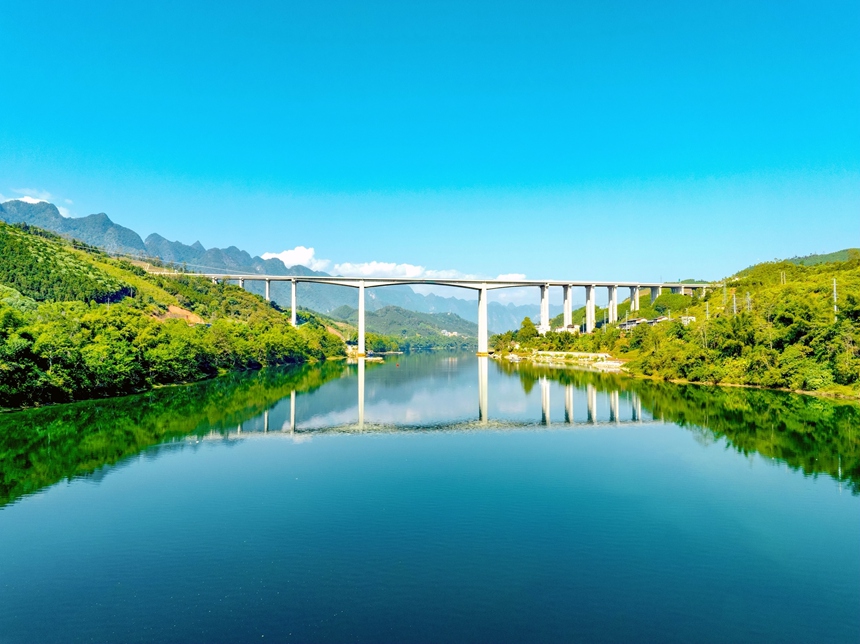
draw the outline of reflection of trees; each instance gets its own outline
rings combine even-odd
[[[38,409],[0,415],[0,506],[66,478],[90,473],[103,466],[113,464],[146,448],[170,438],[213,431],[225,431],[258,416],[292,391],[303,392],[314,390],[328,381],[341,376],[346,368],[343,362],[329,362],[313,367],[271,369],[248,373],[237,373],[195,385],[157,389],[147,394]]]
[[[503,372],[518,375],[527,392],[541,376],[580,388],[590,383],[599,391],[621,391],[635,393],[652,416],[676,423],[695,432],[697,440],[703,443],[723,438],[739,452],[747,455],[755,452],[784,462],[793,469],[798,469],[809,475],[824,473],[848,484],[854,494],[860,494],[860,407],[852,403],[768,390],[675,384],[648,380],[633,379],[620,375],[569,369],[558,369],[526,363],[513,364],[498,360],[498,368]]]
[[[328,362],[318,366],[235,374],[195,385],[159,389],[142,395],[59,406],[0,415],[0,506],[66,478],[91,473],[166,440],[187,435],[231,430],[241,423],[257,417],[293,391],[308,392],[344,375],[351,368],[343,363]],[[619,391],[635,394],[652,416],[676,423],[694,432],[696,440],[704,444],[724,438],[734,449],[743,454],[759,453],[810,475],[825,473],[846,483],[855,494],[860,493],[860,407],[853,404],[774,391],[684,385],[633,379],[620,375],[493,360],[497,370],[519,379],[527,392],[543,377],[582,389],[590,385],[603,394]],[[379,381],[388,395],[410,394],[423,379],[445,373],[439,356],[414,361],[411,357],[396,374],[381,371]]]

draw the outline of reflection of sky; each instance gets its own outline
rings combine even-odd
[[[427,427],[475,421],[479,416],[479,381],[478,358],[471,356],[420,355],[400,357],[382,364],[367,365],[365,378],[364,423],[392,426]],[[542,389],[548,387],[549,399],[548,414],[551,424],[562,423],[566,420],[565,400],[566,386],[553,380],[535,382],[530,391],[526,392],[517,374],[504,372],[491,360],[488,365],[488,416],[490,420],[517,423],[540,423],[544,417]],[[296,429],[317,429],[355,424],[358,420],[358,371],[353,366],[346,376],[327,383],[314,391],[296,394],[295,413]],[[269,428],[273,431],[290,430],[291,401],[288,395],[269,410]],[[573,387],[573,423],[584,423],[588,421],[587,389]],[[601,423],[610,421],[610,401],[608,392],[598,392],[596,398],[596,420]],[[633,403],[626,392],[619,392],[619,421],[624,422],[633,419]],[[243,431],[263,431],[263,421],[261,416],[244,424]]]

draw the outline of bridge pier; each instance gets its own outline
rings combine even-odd
[[[540,380],[542,411],[542,424],[548,426],[551,424],[550,413],[550,380],[544,376]]]
[[[271,301],[270,292],[270,280],[266,279],[265,282],[265,298],[267,302]]]
[[[586,333],[592,333],[595,328],[595,299],[596,285],[585,286],[586,290],[586,316],[585,329]]]
[[[637,287],[630,287],[630,312],[639,311],[640,307],[639,302],[640,293],[640,289],[637,285]]]
[[[633,393],[631,398],[632,414],[632,420],[635,421],[641,422],[642,418],[642,414],[641,401],[640,397],[635,393]]]
[[[615,422],[616,424],[620,422],[619,415],[620,402],[619,399],[619,393],[616,389],[609,394],[610,412],[610,422]]]
[[[566,329],[572,325],[572,298],[571,300],[572,288],[569,284],[563,287],[564,300],[563,309],[563,325]]]
[[[597,422],[597,392],[595,386],[592,384],[587,384],[586,388],[587,408],[587,423],[593,424]]]
[[[651,287],[650,290],[650,300],[652,304],[653,304],[656,299],[660,296],[661,292],[661,287],[657,286],[659,287]]]
[[[239,279],[239,284],[240,288],[244,289],[245,285],[245,280],[243,279]]]
[[[617,298],[618,286],[608,286],[608,322],[611,324],[617,322]]]
[[[572,384],[565,385],[565,424],[574,424],[574,388]]]
[[[484,357],[488,356],[488,315],[487,284],[483,282],[478,292],[478,349],[477,356]]]
[[[359,290],[358,313],[358,347],[357,354],[360,359],[366,355],[365,346],[365,284],[364,280],[360,280],[358,290]],[[363,369],[363,360],[360,363]]]
[[[294,278],[291,282],[291,324],[293,327],[297,327],[297,283]]]
[[[365,391],[365,361],[363,358],[359,358],[358,363],[358,425],[359,429],[364,429],[364,413]]]
[[[540,286],[541,293],[540,316],[540,324],[538,331],[542,334],[544,334],[550,330],[549,305],[549,284]]]
[[[478,357],[478,364],[479,386],[479,421],[483,424],[488,424],[488,365],[489,357]]]
[[[671,292],[674,294],[679,294],[683,295],[684,293],[684,288],[682,287],[671,287]]]
[[[296,428],[296,394],[295,390],[292,390],[290,396],[290,433],[293,434]]]

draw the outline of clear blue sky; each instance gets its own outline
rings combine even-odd
[[[395,262],[489,276],[500,274],[601,279],[718,278],[756,261],[860,245],[860,2],[521,2],[87,2],[0,1],[0,195],[45,194],[77,216],[103,211],[136,231],[211,246],[236,245],[257,254],[307,246],[332,263]]]

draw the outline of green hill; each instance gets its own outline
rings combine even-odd
[[[420,313],[393,306],[387,306],[375,311],[368,311],[365,318],[367,330],[380,334],[398,337],[408,335],[441,335],[443,331],[473,338],[477,338],[477,325],[464,319],[453,313]],[[344,320],[353,324],[357,324],[357,310],[347,306],[342,306],[330,313],[332,317]]]
[[[393,306],[387,306],[375,311],[367,311],[365,315],[368,347],[375,351],[388,350],[450,349],[472,348],[477,346],[477,325],[464,319],[453,313],[420,313]],[[358,320],[357,310],[347,306],[341,306],[330,314],[333,318],[343,320],[355,328]]]
[[[493,344],[500,351],[510,350],[516,341],[525,349],[608,351],[628,362],[630,372],[656,377],[714,383],[727,383],[799,390],[828,392],[855,397],[860,395],[860,256],[843,261],[830,261],[807,264],[791,260],[763,263],[746,269],[724,281],[726,286],[709,291],[704,297],[663,294],[652,304],[648,304],[637,316],[652,318],[659,314],[671,316],[672,320],[652,326],[641,324],[628,332],[611,324],[593,334],[580,336],[555,332],[539,337],[530,331],[525,339],[510,333],[494,337]],[[622,322],[629,302],[619,305],[619,317]],[[836,315],[833,300],[834,280],[837,292]]]
[[[860,258],[860,249],[855,248],[851,248],[827,254],[814,254],[802,257],[794,258],[787,260],[793,263],[807,266],[811,266],[823,263],[844,262],[853,259]]]
[[[46,300],[112,302],[133,294],[133,290],[129,285],[97,268],[90,262],[86,261],[71,247],[61,241],[58,236],[23,224],[11,226],[0,222],[0,282],[37,301]]]
[[[311,314],[302,314],[306,322],[298,330],[289,325],[289,315],[259,297],[238,287],[187,275],[174,276],[152,275],[126,261],[108,258],[104,253],[32,227],[0,224],[0,407],[17,407],[50,402],[63,402],[143,391],[157,385],[194,381],[235,370],[324,359],[346,353],[344,343]]]

